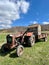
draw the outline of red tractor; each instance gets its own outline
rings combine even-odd
[[[23,44],[27,44],[25,45],[32,47],[34,45],[35,41],[37,41],[39,39],[44,39],[42,40],[47,41],[47,34],[41,34],[40,27],[39,28],[39,32],[38,30],[38,26],[36,25],[33,27],[29,27],[25,32],[18,35],[7,35],[6,40],[7,38],[7,43],[3,45],[2,44],[1,50],[2,52],[6,52],[11,49],[16,48],[16,54],[17,56],[21,56],[23,52],[24,46],[23,48]]]
[[[1,51],[5,53],[6,52],[12,49],[16,48],[16,54],[17,56],[21,56],[23,52],[24,46],[23,48],[23,44],[28,44],[28,46],[33,46],[35,41],[35,38],[32,32],[25,32],[24,34],[14,35],[9,35],[11,34],[7,35],[6,40],[7,38],[7,43],[3,44],[1,48]]]

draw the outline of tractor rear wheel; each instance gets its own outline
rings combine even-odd
[[[35,36],[33,35],[29,37],[29,39],[28,46],[31,47],[34,45],[35,41]]]
[[[47,37],[46,38],[45,36],[44,41],[47,42]]]
[[[16,52],[17,57],[21,56],[23,53],[24,47],[21,45],[19,45],[18,47],[17,45]]]
[[[8,51],[9,50],[5,47],[6,45],[7,44],[3,44],[1,48],[1,52],[3,52],[3,53]]]

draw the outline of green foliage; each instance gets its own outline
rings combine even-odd
[[[5,42],[6,38],[6,33],[0,33],[0,44],[4,42]]]
[[[32,47],[26,47],[24,48],[24,52],[22,56],[20,57],[16,57],[16,52],[15,54],[16,50],[12,51],[7,54],[2,54],[0,51],[0,65],[49,65],[49,35],[48,37],[48,41],[46,42],[44,42],[40,41],[42,42],[38,42]],[[6,39],[5,38],[7,34],[3,33],[4,34],[0,34],[0,47],[4,41],[5,43],[6,41]]]

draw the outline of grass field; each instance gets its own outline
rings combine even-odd
[[[32,47],[26,47],[24,48],[24,52],[22,56],[20,57],[16,57],[15,51],[17,50],[12,51],[9,53],[5,55],[6,54],[2,54],[0,51],[0,65],[49,65],[49,35],[48,37],[48,41],[46,42],[44,42],[40,41],[42,42],[38,42]],[[5,34],[1,33],[0,36],[0,45],[1,47],[2,43],[6,41],[5,37],[6,37],[7,34],[3,33]]]

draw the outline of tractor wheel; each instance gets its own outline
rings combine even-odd
[[[35,36],[33,35],[30,37],[29,38],[28,46],[31,47],[34,45],[35,41]]]
[[[23,53],[24,47],[21,45],[19,45],[18,47],[17,45],[16,52],[17,57],[21,56]]]
[[[1,53],[2,51],[3,53],[8,51],[8,49],[4,46],[7,44],[3,44],[5,45],[2,45],[1,49]]]
[[[46,38],[45,36],[44,41],[47,42],[47,37]]]

